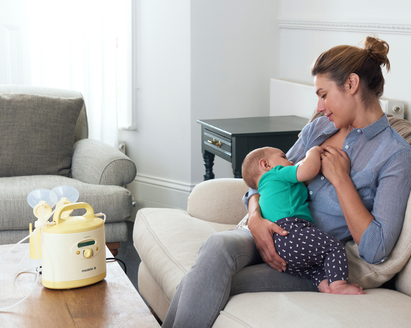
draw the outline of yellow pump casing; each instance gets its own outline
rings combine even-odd
[[[62,206],[56,209],[53,218],[54,225],[50,225],[43,227],[42,245],[42,280],[43,286],[54,289],[65,289],[81,287],[98,282],[105,278],[106,274],[106,263],[105,242],[104,221],[100,218],[94,217],[94,211],[90,205],[86,203],[75,203]],[[82,216],[70,216],[64,219],[64,212],[75,210],[73,209],[85,209],[86,213]]]

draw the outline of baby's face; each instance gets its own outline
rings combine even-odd
[[[284,153],[284,152],[279,149],[274,148],[270,148],[266,150],[266,158],[272,167],[272,168],[279,165],[286,166],[292,166],[294,162],[289,161]]]

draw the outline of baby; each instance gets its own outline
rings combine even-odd
[[[250,188],[258,189],[260,196],[259,202],[262,216],[289,232],[285,237],[275,233],[273,237],[277,253],[287,262],[287,268],[285,272],[301,277],[310,279],[320,292],[339,294],[365,294],[363,290],[355,284],[348,284],[348,267],[346,254],[343,244],[337,239],[314,227],[307,201],[307,189],[303,182],[311,180],[319,173],[321,166],[321,160],[320,156],[323,152],[322,147],[316,146],[307,151],[305,159],[294,166],[292,162],[287,160],[286,155],[279,149],[267,147],[257,149],[249,153],[243,161],[242,170],[242,175],[245,182]]]

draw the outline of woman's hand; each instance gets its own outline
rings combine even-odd
[[[350,161],[346,153],[342,150],[335,148],[331,146],[326,145],[322,147],[324,151],[321,155],[322,162],[321,169],[324,176],[335,186],[341,179],[345,179],[350,176]]]
[[[335,148],[331,146],[323,146],[324,152],[321,156],[322,160],[322,173],[332,184],[336,191],[339,202],[349,229],[352,236],[357,245],[360,245],[362,235],[373,219],[373,217],[364,205],[350,177],[350,161],[347,155],[344,151]]]
[[[258,202],[259,198],[258,194],[251,196],[249,203],[249,216],[248,227],[251,232],[257,248],[263,260],[273,268],[280,272],[284,271],[286,268],[286,263],[278,254],[275,249],[273,237],[274,233],[277,233],[284,236],[288,234],[288,232],[281,228],[276,224],[268,220],[262,218]]]

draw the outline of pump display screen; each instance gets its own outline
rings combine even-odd
[[[89,240],[91,241],[87,241],[79,243],[78,244],[78,248],[89,246],[94,245],[95,243],[95,241],[93,240]]]

